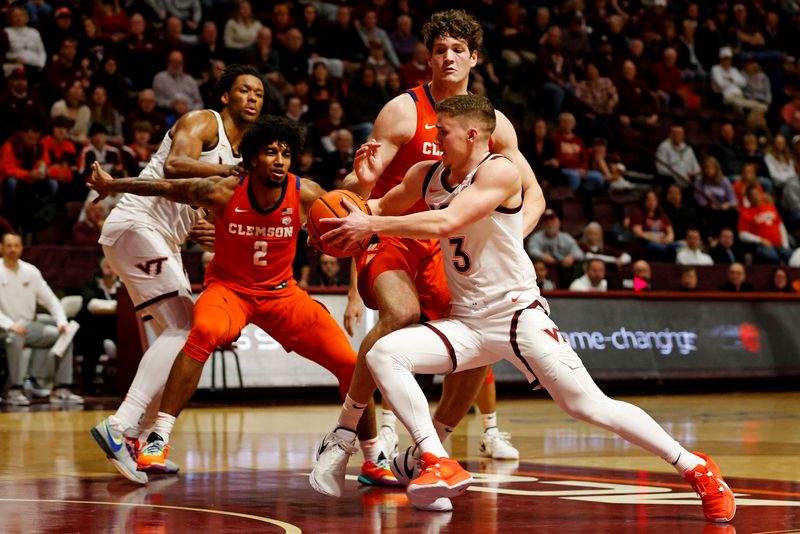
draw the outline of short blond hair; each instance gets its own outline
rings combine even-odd
[[[457,95],[445,99],[438,103],[436,107],[437,113],[446,113],[452,117],[464,116],[471,122],[475,122],[479,126],[489,135],[493,133],[496,127],[496,120],[495,109],[489,99],[484,96],[478,95]]]

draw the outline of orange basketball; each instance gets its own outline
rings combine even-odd
[[[350,213],[342,203],[342,199],[346,197],[349,202],[355,205],[365,213],[372,214],[364,199],[357,194],[346,190],[335,190],[324,194],[313,203],[307,216],[307,230],[312,242],[324,253],[339,258],[343,258],[351,256],[367,247],[370,237],[359,242],[353,243],[348,248],[344,248],[343,244],[332,245],[321,240],[321,236],[333,228],[331,225],[321,224],[319,219],[330,218],[344,218]]]

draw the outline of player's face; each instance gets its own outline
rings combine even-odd
[[[277,141],[261,149],[254,163],[254,175],[259,177],[264,184],[273,187],[278,187],[282,185],[287,178],[287,174],[292,162],[292,155],[291,150],[287,144]]]
[[[463,81],[468,78],[470,69],[476,65],[478,56],[478,50],[470,51],[466,41],[447,36],[435,38],[430,54],[429,61],[432,71],[432,76],[434,81],[455,83]]]
[[[228,109],[231,116],[245,122],[250,123],[255,121],[260,115],[263,104],[264,92],[264,87],[262,81],[257,77],[250,75],[242,75],[237,78],[233,84],[229,92],[222,96],[222,100]]]
[[[442,153],[442,162],[445,168],[451,169],[454,165],[466,158],[467,154],[467,142],[468,134],[467,129],[462,122],[446,113],[441,113],[437,115],[437,132],[436,143],[439,149]]]

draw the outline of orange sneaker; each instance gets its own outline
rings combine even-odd
[[[408,486],[409,498],[419,499],[432,501],[436,499],[454,497],[464,492],[473,481],[473,477],[454,459],[443,457],[437,457],[431,453],[424,453],[421,458],[421,464],[422,470],[419,476],[411,481]]]
[[[148,436],[148,441],[141,450],[138,455],[136,461],[139,470],[145,470],[157,468],[166,470],[166,457],[169,447],[157,433],[153,432]]]
[[[397,479],[391,471],[389,462],[382,451],[378,458],[377,462],[365,461],[362,466],[358,481],[365,485],[369,485],[391,487],[397,487],[402,485]]]
[[[736,510],[735,498],[732,492],[721,476],[719,468],[711,458],[698,452],[692,452],[707,461],[705,466],[699,464],[685,474],[685,480],[691,484],[695,492],[700,496],[704,514],[709,521],[716,522],[726,522],[731,521],[735,514]]]

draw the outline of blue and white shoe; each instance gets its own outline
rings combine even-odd
[[[145,485],[148,481],[147,474],[137,470],[136,455],[137,454],[136,445],[137,441],[126,439],[122,432],[112,429],[108,423],[109,419],[106,418],[93,428],[90,432],[92,436],[108,459],[123,476],[132,482]]]

